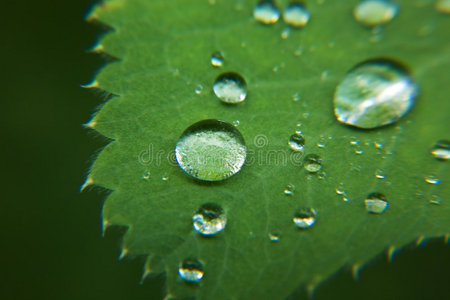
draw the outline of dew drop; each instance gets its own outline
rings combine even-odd
[[[309,228],[313,226],[316,222],[317,214],[315,210],[311,208],[305,208],[307,209],[302,209],[297,212],[293,217],[293,221],[298,228],[303,229]]]
[[[381,142],[377,141],[375,141],[374,144],[375,148],[380,149],[382,149],[384,146]]]
[[[280,13],[278,9],[272,0],[260,0],[256,5],[253,12],[253,15],[256,21],[260,22],[264,24],[272,24],[276,23],[279,19],[280,17]]]
[[[371,27],[374,26],[387,23],[393,19],[397,15],[398,11],[398,6],[394,3],[388,0],[361,0],[354,9],[353,14],[355,18],[360,24]]]
[[[379,59],[364,62],[351,69],[337,87],[334,96],[334,111],[337,118],[340,122],[357,127],[364,128],[374,128],[393,123],[404,116],[411,109],[414,104],[417,92],[417,87],[405,69],[399,65],[391,61]]]
[[[340,195],[344,195],[345,194],[344,185],[343,183],[340,183],[336,189],[335,188],[336,193]]]
[[[196,95],[197,93],[197,95],[201,94],[202,90],[203,90],[203,86],[199,84],[198,84],[195,89],[194,91]]]
[[[448,140],[440,140],[432,147],[431,152],[431,153],[436,159],[444,161],[448,160],[450,157],[450,141]]]
[[[376,214],[380,214],[384,213],[387,209],[389,205],[389,204],[386,199],[386,198],[383,194],[375,192],[368,195],[364,202],[365,202],[365,206],[366,210],[370,213]]]
[[[442,200],[440,196],[436,195],[432,195],[429,201],[431,204],[440,205],[442,202]]]
[[[385,172],[383,170],[379,169],[378,168],[375,172],[375,177],[379,179],[385,179],[386,177]]]
[[[162,181],[168,181],[169,179],[168,175],[163,175],[161,178]]]
[[[327,147],[326,146],[326,140],[327,140],[324,136],[320,136],[319,141],[317,144],[318,147],[321,148]]]
[[[211,65],[215,67],[222,67],[223,65],[223,54],[219,51],[217,51],[213,53],[211,57]]]
[[[322,166],[322,159],[319,155],[315,154],[307,154],[304,160],[304,167],[307,171],[311,173],[315,173],[321,170]]]
[[[280,239],[280,234],[278,233],[269,233],[269,235],[268,235],[271,242],[278,242]]]
[[[231,123],[234,124],[232,125],[236,127],[240,125],[240,121],[239,120],[235,120]]]
[[[295,190],[295,186],[293,184],[289,184],[284,190],[285,191],[283,191],[285,195],[291,195],[293,194]]]
[[[294,102],[298,102],[301,98],[300,94],[299,93],[295,93],[292,95],[292,99]]]
[[[223,121],[212,119],[208,119],[195,123],[185,130],[176,144],[175,149],[175,155],[178,165],[189,175],[199,180],[210,181],[219,181],[230,177],[240,171],[245,161],[246,155],[246,149],[245,142],[240,132],[232,125]]]
[[[435,9],[439,12],[447,14],[450,14],[450,0],[438,0],[435,5]]]
[[[283,39],[287,39],[289,37],[290,33],[290,29],[291,28],[287,27],[284,29],[283,30],[281,34],[281,38]]]
[[[184,281],[192,283],[197,282],[201,280],[204,274],[203,266],[202,263],[195,259],[185,259],[180,265],[178,271],[179,275]]]
[[[241,102],[245,100],[247,93],[247,88],[246,83],[243,77],[237,73],[231,72],[220,74],[213,85],[213,89],[216,96],[223,102],[229,104],[236,104]]]
[[[298,27],[296,28],[304,27],[308,22],[310,17],[310,13],[309,12],[304,5],[304,4],[296,1],[292,1],[287,7],[283,15],[283,20],[289,25],[293,27]]]
[[[221,231],[225,228],[227,220],[224,210],[218,205],[213,203],[208,203],[201,206],[193,216],[193,226],[196,231],[203,235],[214,235]]]
[[[318,175],[317,175],[319,179],[325,179],[327,175],[327,173],[323,171],[318,172]]]
[[[441,183],[440,179],[436,176],[432,175],[429,175],[425,177],[425,181],[428,183],[433,184],[439,184]]]
[[[288,143],[291,149],[295,151],[301,151],[304,149],[305,141],[304,137],[299,130],[297,132],[291,135],[289,139]]]
[[[142,175],[142,179],[146,180],[147,182],[150,178],[151,173],[148,171],[146,172]]]

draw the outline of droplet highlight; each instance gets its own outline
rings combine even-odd
[[[295,185],[291,184],[288,184],[284,190],[283,191],[284,194],[286,195],[290,195],[294,194],[295,189]]]
[[[385,179],[386,177],[385,172],[383,170],[379,169],[378,168],[375,172],[375,177],[379,179]]]
[[[204,272],[202,263],[195,259],[186,259],[180,264],[178,272],[180,277],[185,281],[191,283],[199,282],[203,277],[204,276]]]
[[[315,154],[309,154],[305,156],[304,163],[304,167],[307,171],[311,173],[315,173],[321,170],[322,166],[322,159],[319,155]]]
[[[370,213],[377,214],[381,214],[385,212],[389,206],[389,204],[386,199],[386,198],[383,194],[376,192],[368,195],[364,202],[365,202],[365,206],[366,210]]]
[[[279,10],[272,0],[260,0],[256,5],[253,12],[253,15],[256,21],[257,21],[264,24],[273,24],[277,22],[279,20],[280,16],[280,12]]]
[[[223,62],[224,58],[222,53],[219,51],[215,51],[211,56],[211,65],[215,67],[221,67],[223,66]]]
[[[278,233],[269,233],[269,240],[272,242],[278,242],[280,239],[280,234]]]
[[[304,229],[312,227],[315,223],[316,222],[317,214],[315,210],[311,208],[305,208],[307,209],[302,209],[300,210],[294,215],[293,220],[297,228]]]
[[[358,3],[354,9],[353,14],[356,20],[362,25],[370,27],[390,22],[397,14],[399,9],[398,5],[388,0],[363,0]]]
[[[433,146],[430,152],[436,159],[443,161],[449,160],[450,156],[450,141],[448,140],[440,140]]]
[[[193,216],[193,226],[196,231],[203,235],[214,235],[223,230],[226,226],[227,220],[225,213],[221,206],[213,203],[208,203],[201,206]]]
[[[247,86],[245,81],[243,77],[237,73],[231,72],[220,74],[213,84],[213,89],[216,96],[223,102],[229,104],[236,104],[244,101],[247,95]]]
[[[308,22],[310,18],[310,14],[303,3],[296,1],[292,1],[286,8],[283,15],[283,20],[289,25],[297,28],[304,27]]]
[[[176,144],[175,149],[175,157],[180,168],[195,179],[206,181],[220,181],[228,178],[240,171],[245,161],[246,155],[246,149],[245,142],[240,132],[233,125],[220,120],[210,119],[198,122],[192,125],[185,130]]]
[[[416,85],[403,67],[391,61],[382,59],[377,59],[364,62],[351,69],[337,87],[334,96],[334,110],[337,120],[345,124],[366,129],[375,128],[393,123],[406,115],[409,110],[413,107],[418,90]]]
[[[289,139],[288,144],[291,149],[295,151],[301,151],[304,149],[305,143],[305,139],[301,132],[297,131],[297,132],[291,135]]]
[[[433,184],[440,184],[441,182],[439,178],[437,176],[433,175],[429,175],[425,177],[425,181],[428,183]]]

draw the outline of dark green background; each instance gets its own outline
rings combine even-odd
[[[79,194],[78,190],[93,158],[107,140],[82,128],[81,124],[87,121],[90,115],[102,102],[101,96],[89,90],[80,88],[79,84],[89,82],[104,61],[103,57],[85,51],[105,29],[98,24],[89,24],[83,21],[83,15],[93,2],[84,0],[46,1],[3,1],[0,9],[1,125],[2,130],[1,147],[1,225],[0,269],[1,278],[0,299],[163,299],[164,276],[148,280],[143,285],[139,285],[143,259],[118,261],[121,230],[112,230],[102,239],[100,231],[101,205],[108,193],[100,190]],[[316,299],[413,299],[450,298],[450,246],[445,246],[441,238],[429,242],[418,249],[411,247],[399,253],[392,264],[387,263],[384,255],[379,257],[362,271],[359,282],[354,281],[348,269],[343,270],[322,285],[316,294]],[[305,297],[305,292],[299,292],[291,298]]]

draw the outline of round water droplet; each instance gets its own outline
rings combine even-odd
[[[315,154],[307,154],[304,160],[304,167],[307,171],[311,173],[315,173],[321,170],[322,166],[322,159],[319,155]]]
[[[292,1],[287,7],[285,11],[284,10],[283,18],[285,22],[289,25],[293,27],[304,27],[308,22],[310,17],[310,13],[302,3],[296,1]]]
[[[237,127],[238,125],[239,127],[240,121],[238,120],[236,120],[232,122],[233,126]]]
[[[288,27],[287,27],[284,29],[283,30],[281,34],[281,38],[283,39],[287,39],[289,36],[290,32],[290,28]]]
[[[426,182],[432,184],[439,184],[441,183],[440,179],[436,176],[432,175],[428,175],[430,176],[426,176],[425,179]]]
[[[305,141],[304,137],[303,136],[299,130],[298,132],[297,132],[290,136],[288,143],[291,149],[295,151],[301,151],[304,149]]]
[[[198,84],[195,89],[194,91],[197,95],[201,94],[202,90],[203,90],[203,86],[200,84]]]
[[[200,281],[203,278],[204,272],[202,263],[195,259],[185,259],[180,265],[178,271],[179,275],[184,281],[192,283]]]
[[[213,53],[211,57],[211,65],[215,67],[222,67],[223,65],[223,54],[219,51],[217,51]]]
[[[295,93],[294,95],[293,93],[292,99],[294,102],[298,102],[301,98],[301,97],[299,93]]]
[[[298,228],[303,229],[309,228],[313,226],[316,222],[317,214],[315,210],[311,208],[305,208],[307,209],[302,209],[297,212],[293,217],[293,221]]]
[[[386,198],[383,194],[375,192],[368,195],[364,202],[365,202],[365,207],[366,209],[369,213],[380,214],[384,213],[387,209],[389,205],[389,204],[386,199]]]
[[[142,175],[142,179],[147,180],[151,179],[150,178],[151,173],[148,171],[146,172]]]
[[[447,14],[450,14],[450,0],[438,0],[435,5],[435,9],[439,12]]]
[[[218,205],[213,203],[208,203],[201,206],[193,216],[193,226],[196,231],[203,235],[214,235],[221,231],[225,228],[227,220],[224,210]]]
[[[280,234],[278,233],[269,233],[269,238],[271,242],[278,242],[280,239]]]
[[[294,193],[295,189],[295,185],[291,184],[290,184],[284,189],[283,193],[284,191],[284,194],[288,195],[292,195]]]
[[[345,194],[344,185],[343,183],[340,183],[336,189],[335,188],[336,193],[340,195],[344,195]]]
[[[432,204],[439,205],[442,203],[442,200],[440,196],[436,195],[432,195],[430,200],[428,201]]]
[[[397,15],[398,11],[398,6],[394,3],[388,0],[361,0],[354,9],[353,13],[356,20],[361,24],[369,27],[387,23],[393,19]]]
[[[396,63],[386,60],[379,59],[364,62],[351,69],[337,87],[334,96],[334,111],[337,118],[340,122],[357,127],[364,128],[374,128],[393,123],[405,115],[413,107],[417,92],[417,87],[405,69]]]
[[[253,15],[256,21],[260,22],[264,24],[271,24],[275,23],[279,20],[280,16],[280,13],[278,9],[272,0],[260,0],[256,5],[253,12]]]
[[[450,141],[448,140],[440,140],[435,144],[431,150],[431,154],[436,158],[439,160],[445,161],[449,159],[450,157]]]
[[[327,175],[327,173],[323,171],[318,172],[318,175],[317,175],[319,179],[325,179]]]
[[[218,181],[226,179],[240,171],[245,161],[246,155],[246,148],[244,140],[239,131],[232,125],[226,122],[213,119],[200,121],[194,124],[185,130],[175,146],[175,155],[178,165],[189,175],[199,180],[210,181]]]
[[[385,179],[386,177],[386,176],[383,170],[379,169],[378,168],[375,172],[375,177],[379,179]]]
[[[168,175],[163,175],[161,178],[162,181],[168,181],[169,179]]]
[[[231,72],[220,74],[213,85],[213,89],[216,96],[223,102],[229,104],[236,104],[241,102],[245,100],[247,93],[247,88],[246,83],[243,77],[237,73]]]

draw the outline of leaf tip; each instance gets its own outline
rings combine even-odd
[[[79,190],[80,193],[83,192],[89,187],[94,184],[94,182],[92,178],[93,177],[88,176],[84,182],[81,186]]]
[[[102,227],[101,231],[102,233],[102,237],[106,236],[105,235],[106,230],[111,226],[111,224],[107,219],[103,219],[102,223]]]
[[[119,257],[119,260],[121,260],[125,258],[129,253],[129,249],[125,247],[123,247],[121,253]]]
[[[87,122],[88,123],[83,124],[83,127],[90,128],[90,129],[94,129],[94,128],[97,124],[97,122],[94,116],[92,119]]]
[[[85,84],[80,84],[80,87],[85,88],[98,88],[99,86],[99,84],[97,80],[94,80],[90,82]]]
[[[98,42],[93,45],[93,46],[88,49],[87,50],[88,53],[93,53],[97,54],[105,52],[104,51],[104,46]]]

